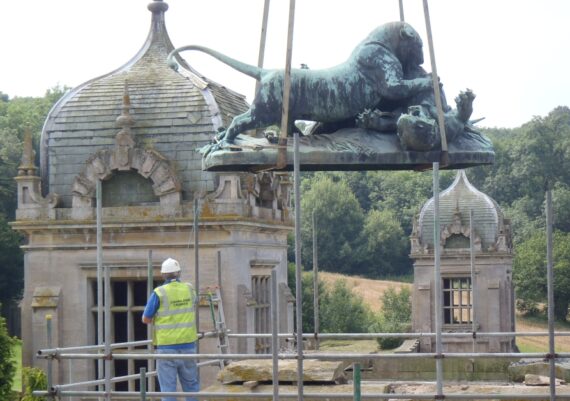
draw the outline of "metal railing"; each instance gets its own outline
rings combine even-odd
[[[156,376],[156,372],[142,371],[140,375],[130,375],[112,378],[109,384],[128,380],[141,379],[141,392],[107,390],[101,391],[76,390],[76,388],[105,384],[106,379],[102,379],[59,385],[48,384],[48,391],[36,391],[33,395],[52,397],[94,396],[99,397],[107,396],[117,399],[138,397],[152,399],[168,396],[194,396],[201,399],[211,397],[218,399],[231,398],[253,398],[294,399],[299,397],[297,393],[279,393],[278,370],[278,360],[311,360],[334,361],[351,360],[354,364],[353,393],[324,392],[314,393],[304,391],[304,385],[302,381],[297,384],[299,389],[305,396],[313,398],[346,398],[352,395],[356,399],[401,399],[438,399],[440,394],[417,394],[409,393],[403,394],[367,393],[362,391],[359,362],[386,359],[427,358],[435,359],[480,358],[532,358],[552,360],[556,358],[570,358],[570,352],[553,354],[536,352],[522,353],[498,353],[448,352],[396,354],[392,353],[381,354],[359,353],[327,353],[321,352],[305,353],[298,358],[297,353],[245,354],[149,354],[145,352],[135,353],[114,353],[106,354],[85,352],[81,353],[72,351],[99,351],[101,346],[78,347],[45,349],[38,352],[38,357],[50,360],[77,359],[104,360],[108,359],[123,360],[136,359],[140,360],[177,359],[207,360],[198,364],[203,367],[220,359],[241,360],[273,360],[273,393],[265,392],[215,392],[211,391],[191,393],[187,392],[146,392],[146,379]],[[323,338],[364,339],[387,337],[404,337],[409,338],[434,337],[435,333],[333,333],[321,335]],[[446,399],[544,399],[546,394],[479,394],[463,394],[443,393],[443,379],[441,385],[442,393]],[[478,337],[511,336],[548,336],[549,332],[484,333],[477,333]],[[112,350],[127,346],[146,345],[146,341],[112,344],[108,347]],[[276,339],[296,338],[294,333],[280,333],[276,335],[270,335],[273,339],[273,349],[276,350]],[[236,338],[253,337],[267,337],[267,334],[233,334]],[[470,335],[470,333],[442,333],[443,337],[459,334]],[[559,332],[554,335],[569,336],[570,332]],[[557,399],[570,398],[570,394],[559,395]],[[276,286],[275,272],[272,276],[272,282]],[[302,338],[311,338],[311,334],[305,333]]]

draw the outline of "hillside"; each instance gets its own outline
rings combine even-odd
[[[381,310],[381,297],[385,290],[391,287],[399,288],[404,286],[411,288],[413,284],[394,281],[387,281],[362,278],[357,276],[348,276],[336,273],[323,272],[319,272],[319,278],[324,281],[325,285],[330,286],[337,280],[344,280],[354,293],[360,295],[368,306],[369,305],[372,311],[377,312]]]

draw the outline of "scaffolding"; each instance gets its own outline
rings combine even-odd
[[[570,332],[554,332],[554,323],[552,240],[552,206],[551,191],[546,191],[547,246],[548,332],[477,332],[475,326],[472,333],[443,333],[442,314],[440,259],[439,246],[434,247],[434,276],[436,285],[435,298],[436,322],[435,333],[302,333],[302,319],[300,246],[299,137],[296,133],[294,139],[295,170],[294,177],[295,198],[296,302],[297,331],[293,333],[278,333],[278,296],[276,270],[271,271],[271,333],[228,333],[225,324],[215,324],[214,332],[204,333],[203,337],[254,338],[271,339],[271,353],[257,354],[230,353],[228,349],[220,348],[220,353],[187,355],[171,354],[153,354],[150,341],[131,342],[110,344],[110,334],[105,329],[104,344],[92,346],[61,348],[51,348],[51,320],[47,321],[47,340],[48,348],[38,351],[37,357],[47,359],[48,390],[34,391],[34,395],[59,399],[63,397],[97,397],[107,399],[156,399],[167,396],[177,397],[193,396],[199,399],[253,398],[292,399],[303,400],[305,396],[317,399],[331,399],[352,397],[356,400],[365,399],[523,399],[545,399],[545,394],[457,394],[444,392],[443,359],[472,358],[525,358],[544,359],[549,361],[549,400],[570,398],[570,394],[556,395],[556,380],[555,363],[557,358],[570,358],[570,353],[555,353],[555,336],[570,336]],[[156,376],[156,370],[142,368],[139,374],[110,378],[112,360],[146,360],[150,368],[157,359],[173,359],[197,359],[199,366],[218,364],[221,368],[227,361],[272,359],[273,392],[170,392],[152,392],[152,378]],[[412,394],[372,393],[362,392],[360,371],[362,362],[372,360],[414,358],[435,359],[436,371],[436,391],[432,393]],[[383,354],[355,353],[312,353],[308,355],[303,352],[304,339],[374,339],[382,337],[395,337],[408,338],[435,337],[437,352],[412,354],[399,353]],[[447,336],[460,337],[464,336],[491,337],[542,336],[549,336],[549,352],[543,353],[442,352],[442,338]],[[349,360],[353,365],[353,393],[305,392],[303,380],[303,364],[306,359],[325,361]],[[71,360],[75,359],[97,360],[99,366],[104,363],[104,372],[99,371],[99,379],[85,382],[54,385],[52,372],[54,360]],[[280,393],[278,377],[280,360],[297,360],[297,393]],[[434,233],[438,235],[440,230],[439,191],[439,163],[433,164]],[[140,380],[140,391],[112,391],[113,382]],[[279,339],[292,340],[296,343],[296,352],[279,352]],[[104,272],[104,293],[109,295],[110,281],[109,267]],[[145,352],[115,352],[120,348],[132,349],[136,346],[148,346]],[[105,327],[109,328],[110,313],[108,300],[105,296]],[[101,187],[97,186],[97,212],[100,213]],[[152,286],[152,263],[149,259],[148,285]],[[198,215],[196,211],[194,239],[197,243]],[[77,389],[98,386],[96,391]],[[471,256],[473,264],[473,241],[471,241]],[[101,224],[100,214],[96,224]],[[197,269],[197,283],[199,279],[199,269]],[[98,247],[98,252],[102,252],[102,247]]]

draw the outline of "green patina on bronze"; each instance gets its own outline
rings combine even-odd
[[[432,87],[431,77],[426,74],[409,79],[405,78],[406,71],[416,70],[423,62],[422,41],[417,32],[406,22],[392,22],[380,26],[371,32],[353,51],[348,59],[343,63],[331,68],[318,70],[302,69],[293,69],[291,73],[291,93],[289,110],[290,132],[294,129],[293,122],[297,120],[307,120],[328,123],[335,123],[354,118],[364,110],[375,108],[383,102],[392,102],[401,103],[421,92],[429,92]],[[282,112],[284,71],[259,68],[236,60],[214,50],[195,45],[181,47],[173,51],[169,57],[170,63],[177,52],[185,50],[195,50],[207,53],[235,69],[260,81],[260,87],[249,110],[236,117],[220,138],[232,143],[237,135],[247,130],[279,124]]]
[[[304,68],[292,70],[288,134],[298,129],[294,122],[303,120],[314,122],[302,133],[301,152],[301,170],[368,170],[391,169],[422,169],[441,159],[440,154],[441,141],[431,75],[422,68],[423,58],[422,40],[414,29],[406,22],[391,22],[378,27],[359,43],[345,62],[332,68],[316,70]],[[280,125],[283,102],[284,70],[263,69],[238,61],[212,49],[192,44],[172,51],[168,58],[169,65],[175,67],[174,57],[181,51],[192,50],[207,53],[235,69],[260,81],[259,89],[250,107],[246,112],[235,117],[228,127],[220,132],[212,143],[200,149],[203,156],[203,168],[212,171],[230,171],[257,170],[275,165],[277,135],[265,132],[265,138],[253,138],[243,133],[250,130]],[[473,111],[474,93],[468,89],[456,97],[456,110],[447,105],[445,94],[441,91],[445,125],[449,147],[446,168],[459,168],[494,163],[494,152],[491,142],[475,128],[470,118]],[[283,169],[288,170],[292,167],[289,162]]]

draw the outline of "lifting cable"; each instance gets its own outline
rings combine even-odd
[[[295,0],[290,0],[288,30],[287,40],[286,61],[284,81],[282,110],[281,129],[279,137],[279,145],[284,147],[279,150],[277,157],[276,169],[283,169],[287,163],[287,151],[285,146],[287,143],[288,129],[291,124],[289,124],[289,107],[291,83],[291,65],[293,41],[294,22],[295,10]]]
[[[431,62],[432,75],[434,94],[437,111],[439,129],[441,138],[441,158],[440,160],[443,168],[449,164],[448,155],[448,150],[445,127],[445,123],[438,76],[437,71],[431,27],[428,4],[428,0],[423,0],[424,12],[425,21]],[[402,10],[400,15],[403,15]]]

